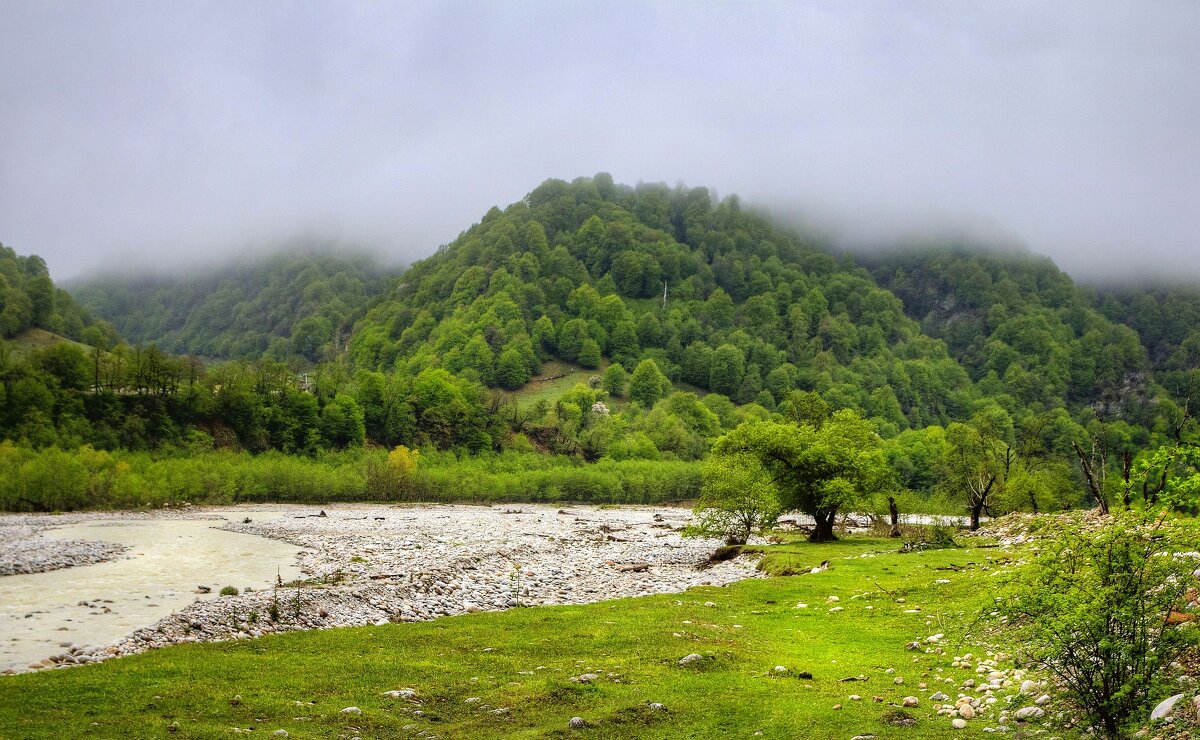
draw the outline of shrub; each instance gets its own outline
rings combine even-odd
[[[225,596],[236,596],[239,594],[239,590],[235,587],[231,586],[226,586],[220,589],[220,595]]]
[[[692,535],[724,538],[728,545],[745,544],[751,535],[773,525],[780,512],[778,498],[770,476],[754,456],[746,454],[711,456],[703,465],[703,495],[694,508],[698,522],[687,531]]]
[[[1054,534],[1032,564],[1016,573],[1005,596],[999,598],[999,610],[1021,633],[1027,660],[1057,677],[1064,693],[1107,738],[1119,738],[1130,718],[1166,689],[1171,664],[1185,652],[1196,647],[1198,631],[1189,624],[1175,624],[1188,601],[1188,590],[1197,585],[1195,552],[1200,544],[1196,523],[1147,512],[1117,515],[1093,532],[1074,518],[1051,525]]]

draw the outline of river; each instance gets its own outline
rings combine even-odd
[[[98,646],[112,642],[140,627],[151,624],[197,600],[218,598],[222,586],[260,589],[270,587],[279,577],[286,581],[300,577],[297,558],[302,549],[274,539],[217,529],[227,523],[226,519],[178,520],[107,520],[79,522],[46,531],[45,538],[107,541],[130,546],[125,556],[113,561],[46,572],[0,577],[0,669],[19,668],[64,650],[63,643]],[[200,593],[200,585],[211,589],[209,594]]]

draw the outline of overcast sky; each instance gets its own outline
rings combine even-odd
[[[1144,271],[1200,274],[1200,2],[815,2],[792,4],[647,3],[163,2],[0,0],[0,241],[24,253],[40,253],[60,280],[103,269],[195,263],[312,234],[375,247],[400,260],[425,256],[480,218],[490,205],[513,203],[543,180],[611,172],[618,182],[681,181],[803,214],[848,241],[891,242],[916,229],[968,226],[1010,235],[1077,275]]]

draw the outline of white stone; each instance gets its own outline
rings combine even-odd
[[[1169,715],[1179,699],[1183,698],[1184,694],[1180,693],[1169,697],[1158,704],[1152,711],[1150,717],[1151,722],[1165,718]]]
[[[1039,719],[1045,716],[1045,712],[1041,707],[1033,706],[1028,706],[1018,709],[1013,715],[1014,719],[1027,721],[1033,719]]]

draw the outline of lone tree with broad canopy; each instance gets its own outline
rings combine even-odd
[[[894,489],[894,475],[885,458],[880,439],[869,422],[851,410],[841,410],[828,417],[799,424],[775,421],[762,421],[743,424],[717,441],[713,449],[713,457],[748,455],[756,459],[769,476],[777,494],[781,511],[799,511],[814,517],[816,525],[809,539],[813,542],[834,541],[834,523],[838,512],[874,494]]]

